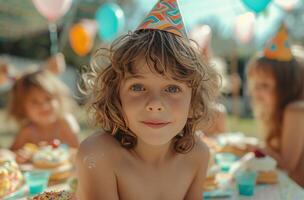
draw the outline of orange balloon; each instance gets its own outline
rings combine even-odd
[[[95,22],[87,20],[85,20],[75,25],[73,25],[69,33],[69,38],[71,46],[75,53],[80,56],[84,56],[88,54],[91,50],[93,46],[94,39],[96,34],[97,27]]]

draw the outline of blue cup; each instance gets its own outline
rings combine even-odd
[[[49,171],[39,170],[33,170],[35,171],[31,171],[27,172],[24,174],[26,183],[29,188],[29,192],[30,196],[32,196],[43,192],[47,187],[50,174],[50,172]]]
[[[219,153],[215,155],[215,161],[217,165],[221,168],[221,171],[226,172],[228,172],[229,171],[231,166],[237,159],[237,158],[234,154],[228,153]]]
[[[256,182],[257,174],[257,172],[253,171],[245,170],[247,171],[242,171],[236,174],[236,181],[238,189],[240,195],[249,196],[253,196],[254,194],[254,190]]]

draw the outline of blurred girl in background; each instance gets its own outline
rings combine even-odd
[[[287,171],[290,176],[300,185],[304,188],[304,97],[304,78],[303,71],[304,55],[300,55],[299,50],[292,53],[288,44],[288,37],[286,29],[282,26],[277,34],[265,48],[263,54],[258,55],[249,62],[247,71],[249,90],[251,96],[254,115],[261,125],[261,130],[265,138],[265,145],[264,152],[277,160],[279,168]]]
[[[27,143],[39,144],[42,141],[51,142],[55,139],[59,139],[63,143],[75,148],[78,147],[79,142],[78,141],[77,135],[79,128],[78,124],[73,116],[69,111],[69,107],[73,104],[69,96],[68,89],[57,77],[47,70],[41,70],[35,72],[27,73],[16,81],[13,87],[9,107],[9,115],[16,119],[16,120],[20,126],[20,129],[11,147],[12,150],[17,150],[23,147]]]

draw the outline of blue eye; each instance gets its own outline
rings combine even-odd
[[[177,86],[171,85],[173,86],[168,86],[165,91],[171,93],[176,93],[181,92],[181,89]]]
[[[135,84],[130,87],[131,90],[136,92],[145,91],[145,89],[142,85],[138,84]]]

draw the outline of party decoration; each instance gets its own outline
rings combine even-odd
[[[96,20],[99,26],[99,36],[103,41],[108,42],[112,41],[115,37],[117,37],[119,33],[123,31],[125,24],[125,19],[123,10],[116,4],[112,3],[105,3],[98,9],[95,15]]]
[[[281,61],[289,61],[293,58],[289,43],[288,42],[288,33],[286,28],[285,25],[282,25],[279,30],[277,34],[267,43],[264,49],[264,56],[270,59],[273,59]]]
[[[254,31],[255,16],[252,12],[248,12],[239,16],[238,16],[235,22],[235,34],[236,38],[239,42],[243,44],[247,44],[252,40]]]
[[[247,7],[251,10],[257,13],[259,13],[263,11],[264,11],[271,1],[272,0],[242,0],[242,1],[246,6]]]
[[[65,15],[71,6],[72,2],[72,0],[32,0],[32,1],[36,8],[42,16],[44,16],[49,22],[53,22],[55,21],[64,15]]]
[[[299,2],[299,0],[274,0],[275,3],[282,8],[287,11],[290,11],[296,7],[296,6]]]
[[[178,0],[160,0],[154,7],[147,16],[137,29],[137,30],[148,29],[154,29],[166,31],[177,35],[183,37],[187,38],[187,34],[186,31],[180,11],[177,1]]]
[[[57,31],[56,20],[63,16],[69,9],[71,7],[72,1],[73,0],[32,0],[32,1],[34,5],[41,15],[45,17],[48,20],[49,24],[49,28],[51,44],[51,54],[54,55],[58,52],[58,40]]]
[[[199,47],[203,49],[205,48],[209,48],[210,43],[212,38],[212,32],[210,26],[206,25],[202,25],[202,26],[195,27],[191,32],[190,34],[190,38],[194,40],[199,46]]]
[[[69,40],[72,48],[76,54],[80,56],[84,56],[88,54],[92,48],[93,46],[94,40],[97,32],[98,26],[95,20],[90,20],[86,19],[72,26],[72,27],[69,33]]]

